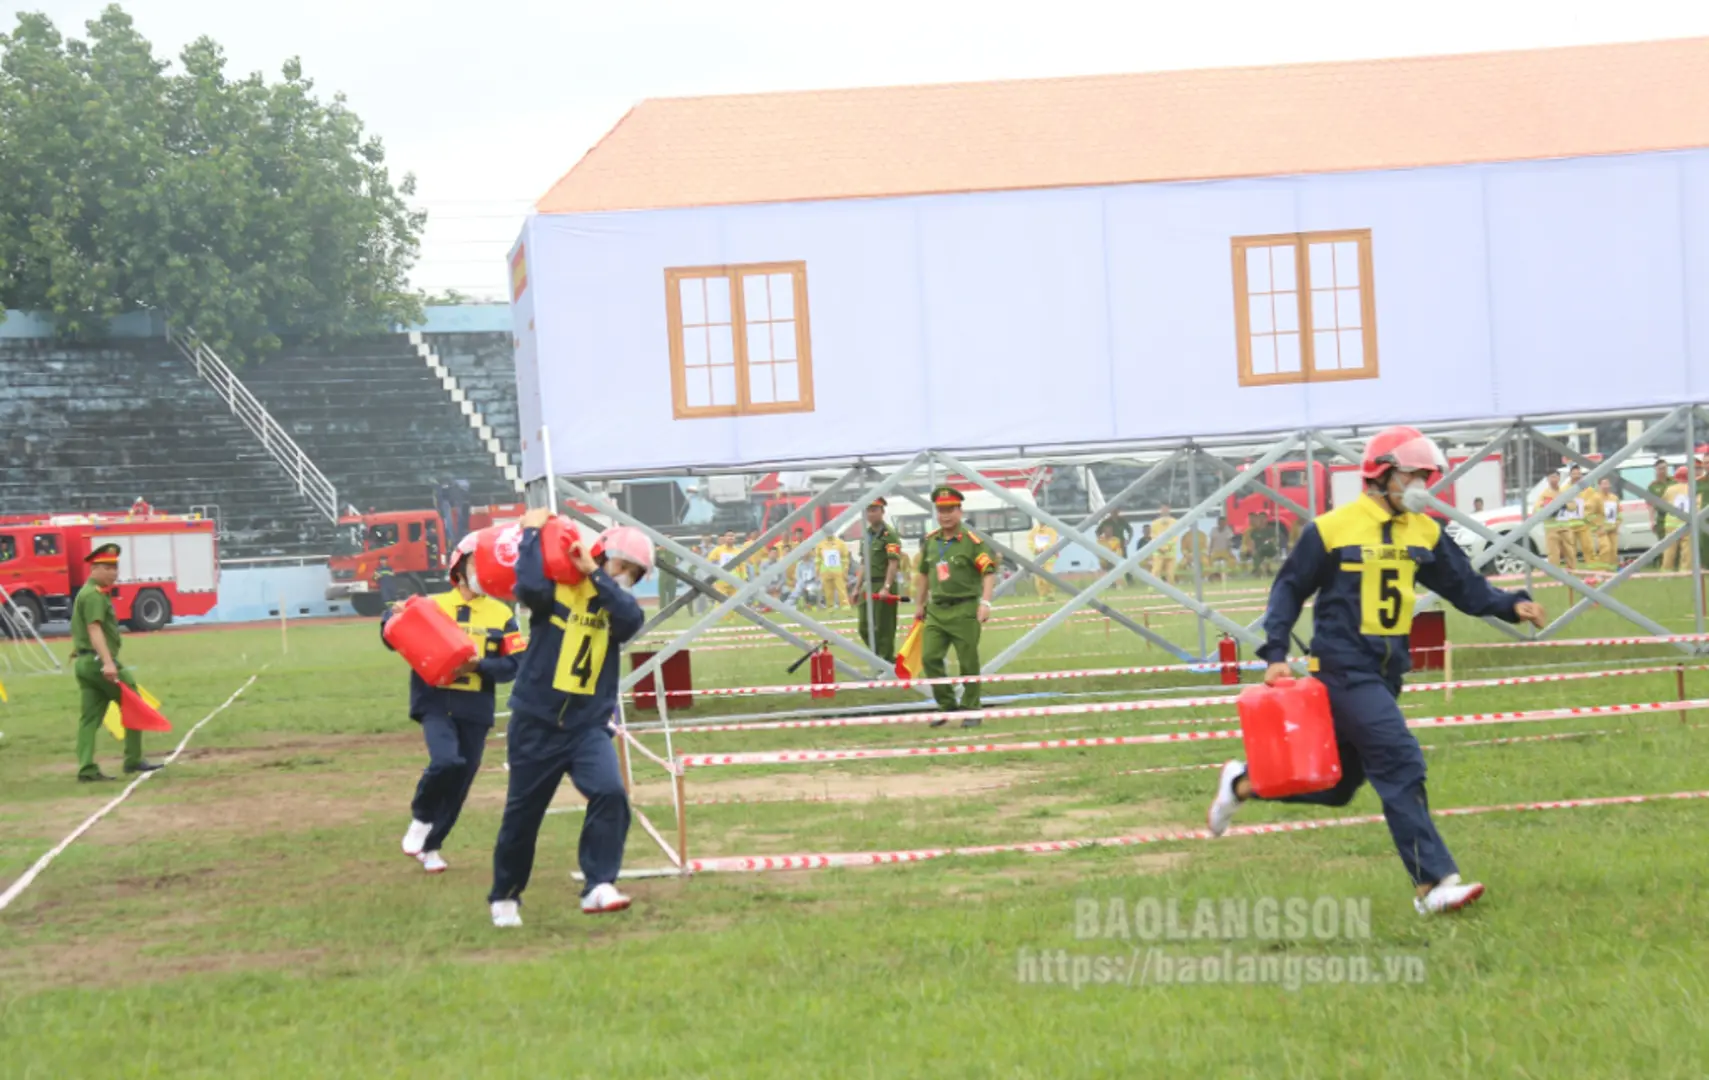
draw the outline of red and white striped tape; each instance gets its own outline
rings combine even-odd
[[[821,869],[914,863],[951,856],[974,856],[1005,853],[1047,854],[1096,847],[1119,847],[1213,839],[1207,828],[1189,828],[1102,838],[872,852],[795,854],[776,856],[728,856],[688,860],[690,873]],[[1701,790],[1436,809],[1432,811],[1437,816],[1456,817],[1505,812],[1530,812],[1657,803],[1667,801],[1709,799],[1709,792]],[[1384,823],[1382,814],[1259,824],[1230,827],[1224,837],[1271,835]]]
[[[1082,749],[1232,739],[1242,736],[1238,729],[1210,731],[1188,731],[1141,735],[960,745],[737,752],[722,754],[679,755],[678,762],[681,768],[756,765],[787,765],[1031,751],[1061,749]],[[1407,721],[1408,728],[1421,728],[1539,722],[1578,717],[1685,711],[1709,708],[1709,699],[1690,699],[1681,701],[1569,707],[1515,712],[1501,712],[1418,718]],[[1132,706],[1149,703],[1119,703]]]
[[[1042,706],[970,710],[956,713],[955,718],[1005,719],[1178,709],[1228,704],[1244,686],[1219,695],[1126,702],[1078,703]],[[769,721],[764,720],[684,725],[672,729],[675,734],[860,727],[926,723],[945,718],[941,710],[900,714]],[[1403,688],[1403,693],[1433,692],[1448,689],[1471,689],[1677,672],[1678,665],[1657,667],[1575,672],[1410,685]],[[917,686],[957,680],[917,680]],[[1078,674],[1106,674],[1124,669],[1110,669],[1104,672]],[[1055,678],[1057,673],[1041,673],[1040,677]],[[910,685],[898,680],[896,686]],[[1029,674],[1015,678],[1032,678]],[[1136,671],[1158,669],[1126,669]]]
[[[1526,648],[1531,647],[1601,647],[1666,643],[1685,643],[1709,641],[1709,634],[1682,634],[1680,635],[1570,639],[1533,639],[1517,641],[1452,643],[1453,650]]]
[[[1218,673],[1222,665],[1215,662],[1192,663],[1088,669],[989,674],[932,678],[875,680],[832,684],[832,688],[838,691],[909,689],[937,686],[1052,681],[1188,672],[1206,674]],[[805,693],[825,688],[825,684],[812,683],[666,690],[670,696],[688,695],[704,697],[726,697]],[[1258,661],[1243,661],[1238,665],[1245,670],[1263,670],[1264,664]],[[657,696],[657,690],[646,692],[630,691],[635,698],[651,700]]]

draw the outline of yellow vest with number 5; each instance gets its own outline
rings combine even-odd
[[[1373,636],[1409,635],[1416,601],[1417,552],[1429,553],[1436,546],[1442,528],[1426,514],[1410,513],[1391,519],[1365,497],[1356,501],[1319,517],[1315,523],[1327,553],[1339,561],[1339,572],[1359,574],[1360,633]]]

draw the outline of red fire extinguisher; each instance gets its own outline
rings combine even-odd
[[[1226,686],[1240,683],[1238,644],[1231,636],[1224,634],[1218,643],[1219,660],[1221,664],[1221,684]]]
[[[834,699],[836,676],[833,656],[828,645],[823,643],[812,655],[810,663],[810,680],[814,688],[811,693],[812,698]]]

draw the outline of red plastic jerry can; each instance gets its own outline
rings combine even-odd
[[[521,526],[517,521],[505,524],[493,525],[478,531],[474,536],[475,548],[466,571],[468,583],[471,589],[502,602],[511,603],[515,601],[515,569],[522,532]]]
[[[1324,790],[1340,782],[1342,772],[1327,691],[1321,681],[1309,678],[1280,680],[1274,687],[1262,685],[1250,687],[1240,695],[1237,701],[1250,783],[1260,798],[1275,798]]]
[[[384,631],[385,641],[406,660],[414,671],[430,686],[449,685],[460,665],[477,658],[476,647],[465,631],[431,599],[417,595],[406,600],[401,610],[387,621]]]
[[[549,580],[568,585],[575,585],[583,579],[582,573],[575,563],[573,556],[582,543],[582,537],[576,525],[562,516],[553,516],[540,529],[540,538],[545,574]]]

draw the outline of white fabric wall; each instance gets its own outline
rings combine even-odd
[[[964,450],[1281,430],[1308,425],[1373,424],[1664,405],[1692,399],[1709,384],[1709,151],[1295,178],[533,217],[526,228],[529,288],[516,305],[519,392],[528,476],[543,468],[531,430],[548,420],[560,472],[607,473],[910,452],[925,447]],[[816,407],[811,414],[673,420],[664,277],[665,268],[798,260],[806,262]],[[1238,384],[1231,237],[1340,229],[1372,229],[1379,379],[1243,388]],[[533,321],[538,346],[537,364],[522,328]]]

